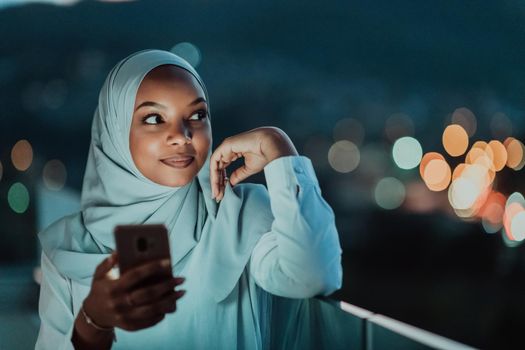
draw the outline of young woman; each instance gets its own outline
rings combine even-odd
[[[332,210],[323,198],[310,160],[298,154],[290,138],[280,128],[262,127],[229,137],[212,152],[212,136],[209,101],[205,86],[198,74],[187,62],[170,52],[159,50],[142,50],[120,61],[110,72],[101,90],[92,128],[92,137],[82,191],[80,212],[60,219],[38,235],[42,246],[42,280],[39,305],[41,325],[36,349],[260,349],[268,347],[272,297],[304,298],[329,294],[340,288],[342,279],[341,250]],[[168,228],[172,261],[157,261],[139,266],[115,278],[109,273],[118,263],[113,234],[115,225],[162,223]],[[174,277],[152,286],[143,286],[140,282],[151,274],[167,268],[172,269]],[[264,171],[267,186],[239,182],[260,171]],[[226,167],[241,156],[245,164],[226,177]]]

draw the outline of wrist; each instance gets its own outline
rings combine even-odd
[[[100,343],[110,343],[116,340],[115,336],[114,327],[107,327],[99,325],[91,318],[89,313],[85,311],[86,300],[82,305],[79,311],[75,320],[75,332],[81,343],[89,343],[93,342]]]

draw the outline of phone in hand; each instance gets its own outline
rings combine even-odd
[[[114,234],[119,260],[118,264],[120,275],[133,268],[144,263],[156,260],[167,259],[171,260],[168,235],[166,227],[161,224],[143,224],[141,225],[119,225],[114,228]],[[163,269],[144,280],[141,285],[146,285],[158,283],[173,276],[171,269]]]

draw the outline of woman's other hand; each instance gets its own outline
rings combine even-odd
[[[152,285],[141,286],[140,283],[153,275],[162,273],[162,270],[169,270],[171,275],[171,268],[169,260],[148,262],[127,271],[117,279],[111,278],[107,273],[117,264],[118,256],[116,251],[97,266],[90,291],[83,304],[84,310],[93,320],[98,325],[104,327],[118,327],[130,331],[151,327],[164,319],[166,313],[176,312],[176,301],[185,294],[184,290],[175,291],[174,288],[184,282],[184,278],[172,277]]]
[[[261,171],[268,163],[277,158],[290,155],[298,155],[296,148],[286,133],[280,129],[275,127],[260,127],[227,138],[217,147],[211,156],[210,169],[210,178],[212,190],[212,197],[218,201],[223,198],[225,185],[226,173],[225,169],[234,161],[242,157],[244,158],[244,165],[234,170],[231,174],[229,181],[232,186]]]

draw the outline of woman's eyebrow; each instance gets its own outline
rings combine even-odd
[[[201,102],[207,103],[207,102],[203,97],[199,97],[196,99],[187,106],[190,106],[195,105]]]
[[[146,101],[142,103],[134,110],[136,111],[141,108],[144,107],[148,106],[157,107],[162,109],[166,109],[166,106],[163,105],[159,103],[152,101]],[[199,97],[189,104],[188,105],[188,106],[192,106],[197,104],[201,102],[203,102],[207,103],[205,99],[203,97]]]
[[[148,106],[157,107],[162,109],[166,109],[166,106],[163,105],[156,102],[150,101],[146,101],[142,103],[134,110],[136,111],[141,108],[144,107]]]

